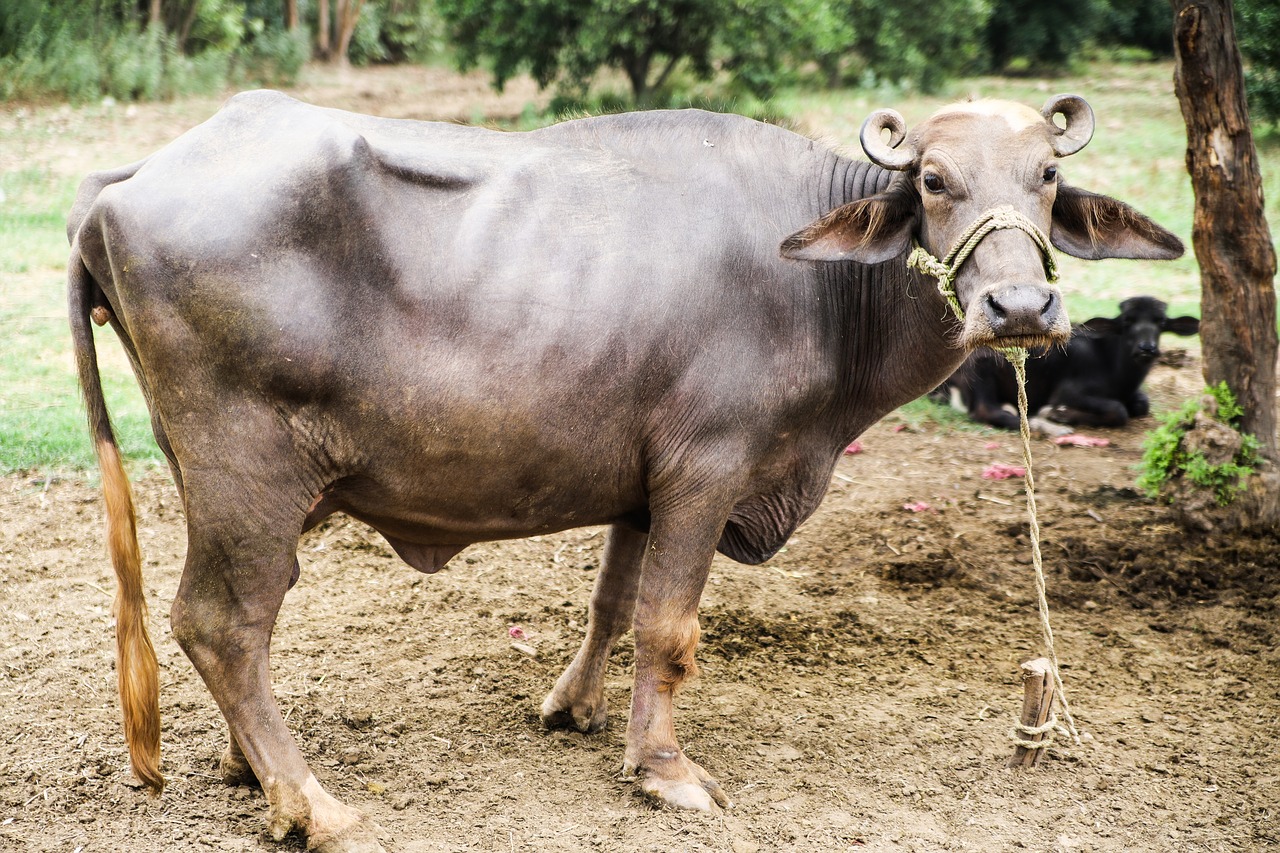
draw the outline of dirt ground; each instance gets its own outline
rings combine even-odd
[[[272,649],[277,697],[317,775],[336,795],[367,810],[386,829],[391,851],[768,850],[938,850],[1187,851],[1258,850],[1280,842],[1274,723],[1280,712],[1275,538],[1190,537],[1131,488],[1141,429],[1098,431],[1113,443],[1105,449],[1035,445],[1053,623],[1069,697],[1086,741],[1056,749],[1038,771],[1008,772],[1009,732],[1021,700],[1017,665],[1042,651],[1019,480],[982,480],[986,465],[1020,459],[1013,435],[951,430],[892,416],[863,436],[864,451],[840,462],[827,500],[779,557],[759,568],[717,560],[703,603],[702,678],[678,697],[683,744],[727,787],[736,808],[715,817],[655,810],[618,776],[632,649],[624,640],[610,672],[611,727],[595,737],[543,730],[537,706],[580,640],[603,535],[595,530],[473,547],[437,576],[422,576],[400,562],[376,534],[348,519],[327,524],[303,540],[301,581],[286,600]],[[128,771],[113,685],[111,591],[97,492],[85,482],[12,476],[0,482],[0,574],[5,581],[0,650],[0,851],[266,850],[265,803],[257,790],[224,788],[215,772],[226,734],[216,708],[169,633],[165,613],[176,589],[185,543],[181,513],[168,478],[155,472],[136,483],[148,594],[161,665],[166,792],[157,800],[138,790]],[[1159,402],[1199,382],[1194,362],[1180,369],[1160,367],[1149,384]],[[904,503],[926,501],[937,511],[909,512]],[[518,626],[531,655],[510,638]]]
[[[363,808],[386,830],[388,850],[603,851],[1250,851],[1280,845],[1280,772],[1276,765],[1280,667],[1276,538],[1187,535],[1132,487],[1143,427],[1090,433],[1111,439],[1110,448],[1034,446],[1049,594],[1063,676],[1084,743],[1059,745],[1035,772],[1004,769],[1021,694],[1018,665],[1042,653],[1020,480],[982,480],[987,464],[1021,460],[1014,435],[957,430],[896,414],[871,429],[838,467],[827,501],[777,558],[757,568],[717,559],[702,605],[701,678],[678,697],[680,734],[690,756],[718,776],[735,808],[715,816],[656,810],[619,777],[632,648],[624,639],[610,671],[611,726],[598,736],[544,731],[537,706],[581,639],[603,535],[594,529],[470,548],[438,575],[424,577],[400,562],[378,536],[358,523],[336,518],[303,540],[301,580],[287,598],[272,645],[276,695],[317,777],[339,798]],[[186,548],[181,510],[167,476],[151,472],[136,482],[152,630],[160,657],[166,792],[156,799],[141,791],[129,773],[115,694],[111,606],[114,583],[104,551],[99,496],[87,481],[14,475],[0,480],[0,851],[300,851],[296,840],[278,846],[264,836],[266,805],[258,790],[223,787],[216,773],[226,731],[209,695],[170,635],[167,618]],[[1166,409],[1201,386],[1194,354],[1180,367],[1157,367],[1147,387]],[[65,165],[75,152],[39,151]],[[913,513],[903,506],[919,500],[934,508]]]

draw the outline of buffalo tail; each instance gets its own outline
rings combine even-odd
[[[118,686],[126,738],[134,774],[156,794],[163,789],[164,779],[160,772],[160,730],[158,662],[147,627],[147,614],[132,494],[103,394],[90,318],[97,285],[81,259],[78,243],[74,242],[68,268],[69,316],[77,371],[101,473],[105,503],[108,547],[117,580],[117,590],[113,608],[116,624]]]

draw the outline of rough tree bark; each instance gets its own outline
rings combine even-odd
[[[1278,461],[1276,427],[1276,257],[1264,210],[1260,171],[1248,115],[1241,60],[1236,43],[1232,0],[1169,0],[1174,11],[1175,87],[1187,130],[1187,165],[1195,197],[1192,243],[1201,272],[1203,372],[1208,385],[1225,380],[1244,410],[1241,429],[1259,438],[1263,455],[1274,463]],[[1280,523],[1280,501],[1275,463],[1266,476],[1258,479],[1235,513],[1249,516],[1236,521],[1242,525]]]
[[[329,0],[318,0],[317,11],[316,52],[319,59],[328,60],[331,54],[331,20]]]

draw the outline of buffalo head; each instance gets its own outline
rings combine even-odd
[[[938,270],[949,265],[958,306],[965,317],[959,343],[968,348],[983,346],[1031,346],[1063,342],[1071,332],[1061,296],[1052,280],[1054,267],[1048,243],[1073,256],[1089,259],[1108,258],[1170,259],[1183,254],[1180,239],[1124,203],[1072,187],[1060,178],[1058,161],[1084,147],[1093,135],[1094,119],[1090,106],[1079,96],[1061,95],[1050,98],[1040,111],[1010,102],[983,100],[947,106],[908,132],[903,117],[894,110],[878,110],[864,122],[860,139],[870,160],[899,174],[882,193],[841,206],[782,242],[782,256],[800,260],[878,263],[897,258],[917,244]],[[997,211],[1003,224],[989,225]],[[1065,120],[1062,127],[1054,121],[1059,113]]]
[[[1118,342],[1117,356],[1126,364],[1141,368],[1147,368],[1160,356],[1159,339],[1162,333],[1169,332],[1184,336],[1198,334],[1200,321],[1193,316],[1167,317],[1167,303],[1153,297],[1139,296],[1126,299],[1120,305],[1121,314],[1115,318],[1095,317],[1079,325],[1079,331],[1091,336],[1109,336]]]

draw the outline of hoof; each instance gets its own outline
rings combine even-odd
[[[583,703],[567,705],[558,700],[554,692],[544,700],[541,710],[541,718],[544,726],[550,729],[575,729],[580,732],[592,734],[600,732],[607,726],[607,707],[602,699],[595,703]]]
[[[339,835],[335,836],[308,838],[307,850],[316,853],[387,853],[379,838],[384,834],[378,825],[368,818],[362,818],[359,822],[349,827]]]
[[[259,780],[242,753],[227,747],[224,751],[220,763],[220,774],[223,782],[228,786],[234,787],[239,786],[260,787]]]
[[[267,794],[271,807],[268,823],[268,833],[273,840],[279,842],[295,834],[306,838],[308,851],[323,853],[387,853],[379,840],[384,834],[379,826],[357,809],[344,805],[324,791],[313,775],[299,788],[291,788],[281,785],[268,786]]]
[[[657,804],[667,807],[716,813],[722,809],[732,809],[732,803],[718,782],[698,765],[681,754],[673,759],[660,760],[653,768],[629,768],[624,766],[623,777],[638,780],[643,794]]]

